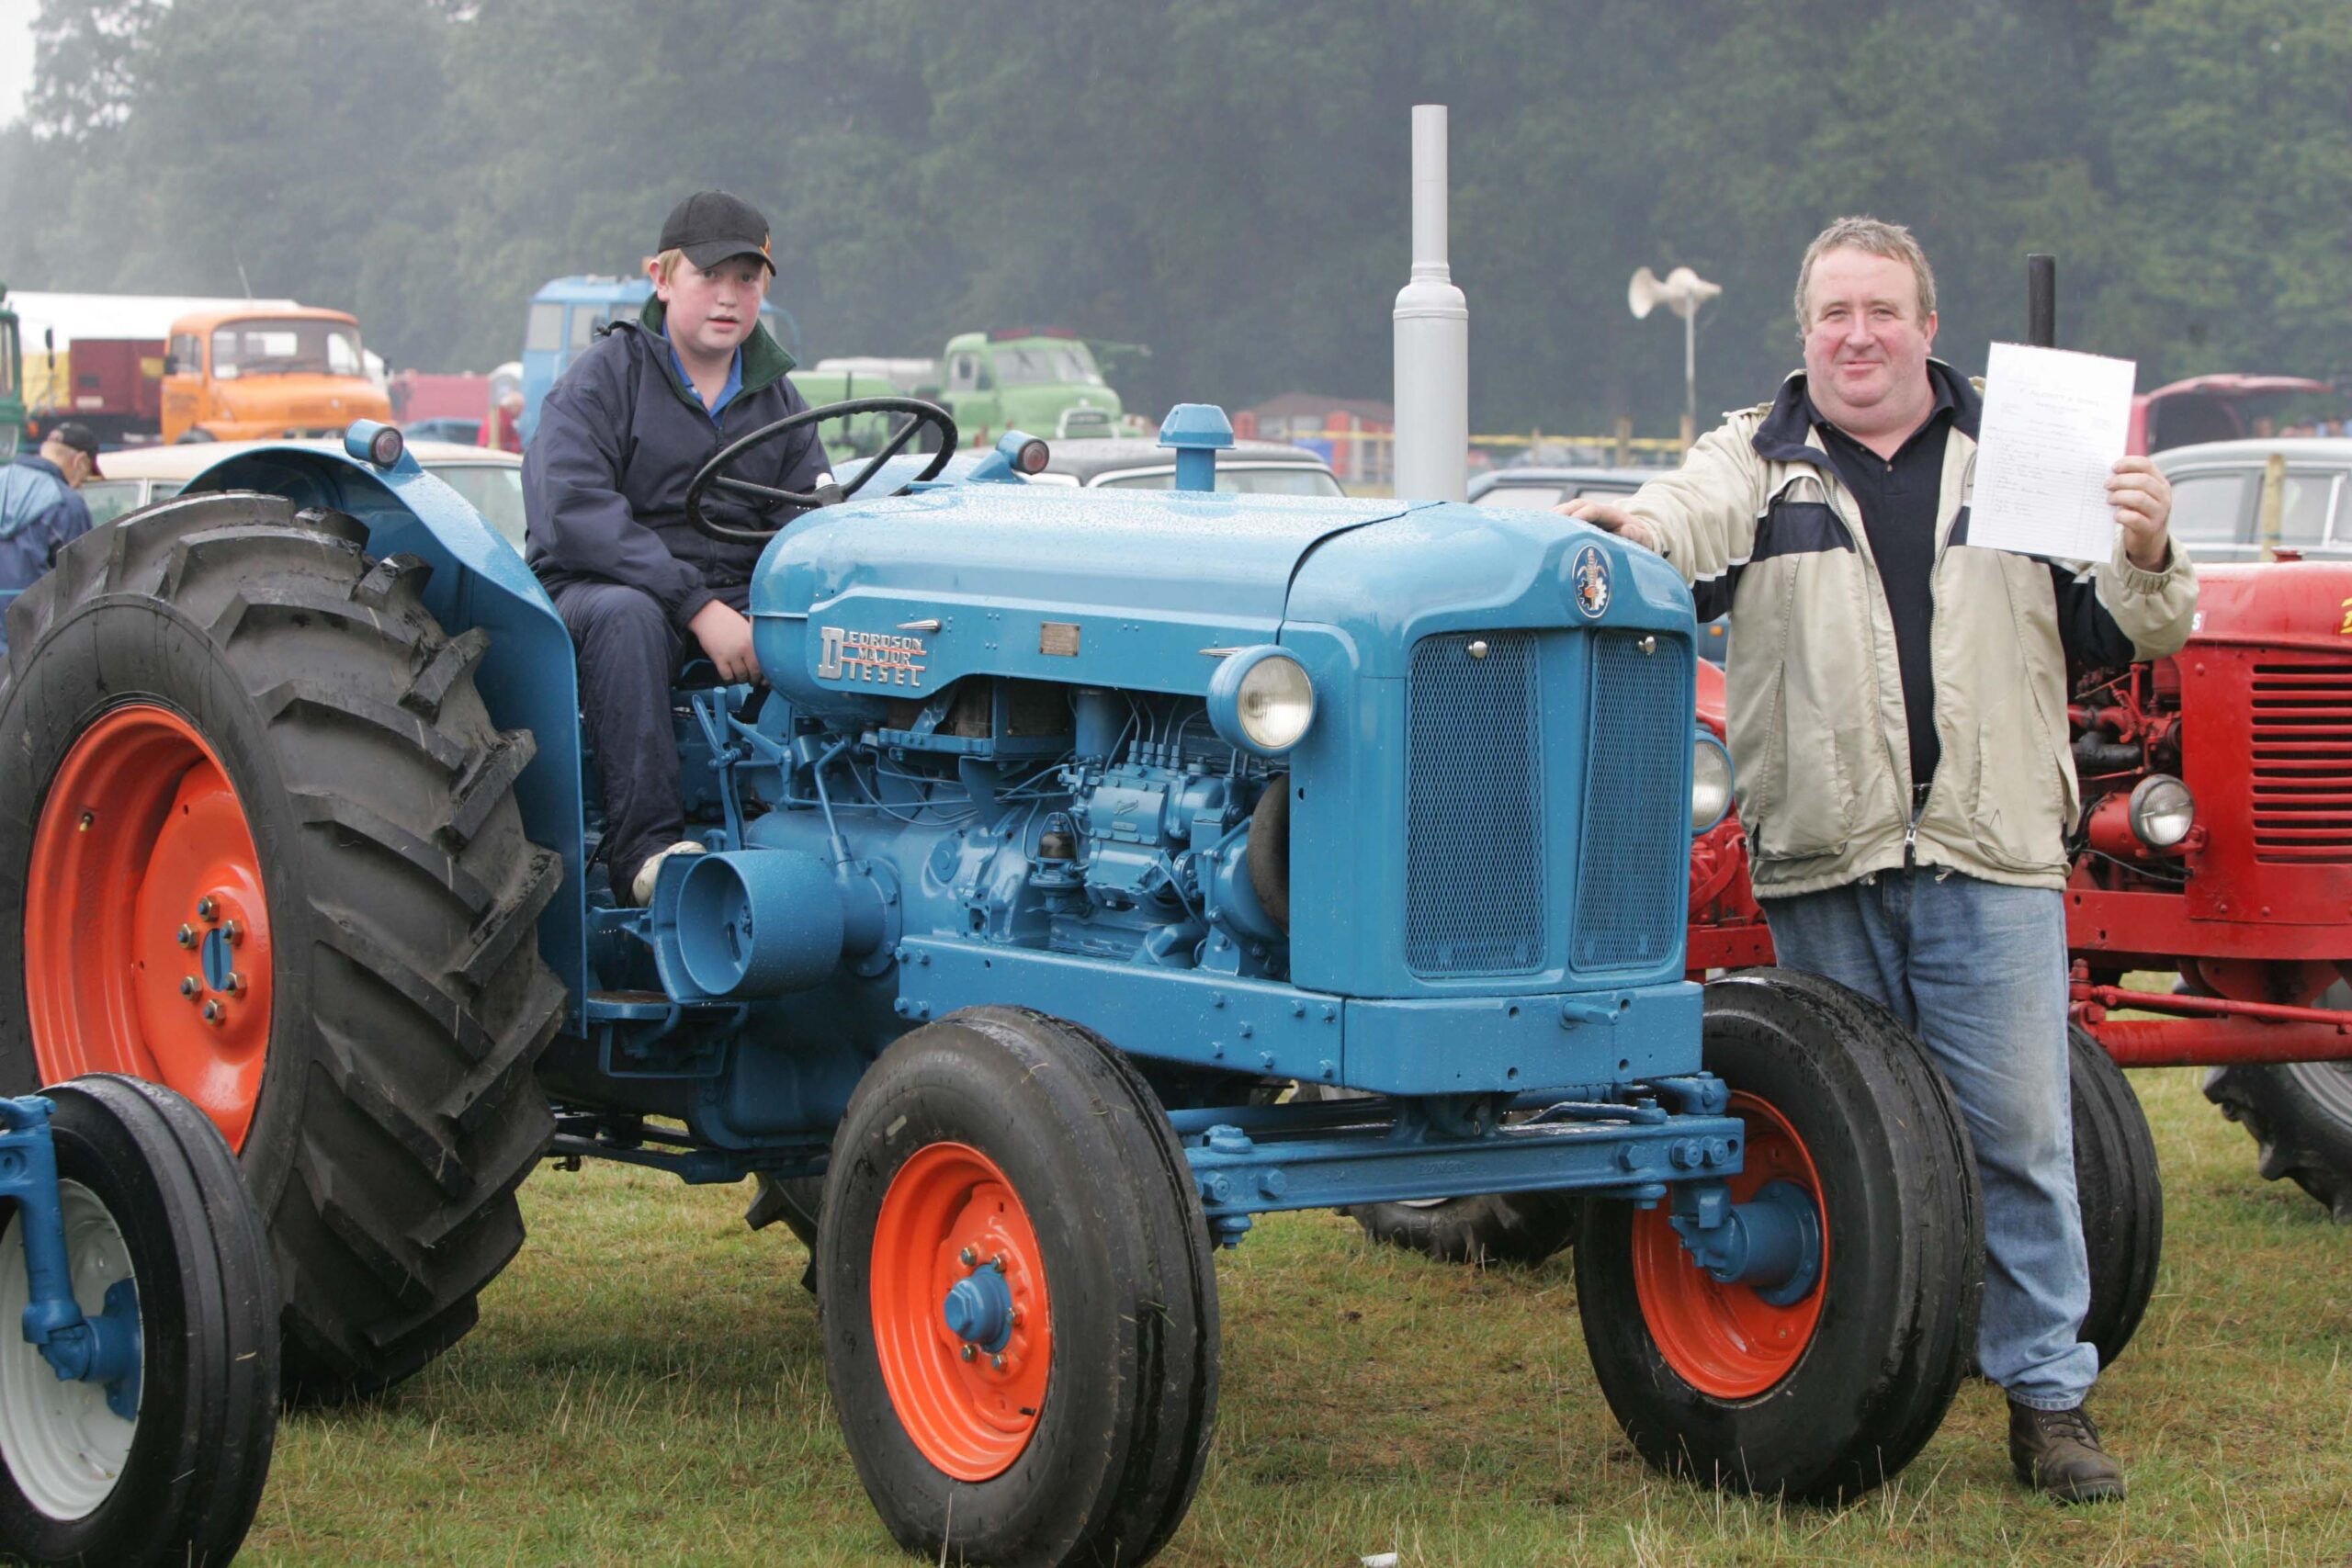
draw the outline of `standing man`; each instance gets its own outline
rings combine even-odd
[[[99,441],[88,425],[66,421],[51,429],[36,453],[23,454],[0,473],[0,592],[19,592],[52,570],[59,549],[89,530],[93,523],[86,504],[76,491],[89,478],[101,477],[98,468]],[[5,617],[0,617],[0,655],[6,651]]]
[[[1804,361],[1771,402],[1736,414],[1693,446],[1681,468],[1615,504],[1581,499],[1559,509],[1660,553],[1693,584],[1701,619],[1734,611],[1727,666],[1729,728],[1755,882],[1781,964],[1827,976],[1885,1004],[1922,1037],[1955,1091],[1972,1133],[1984,1186],[1987,1257],[1978,1364],[2009,1396],[2009,1453],[2020,1482],[2067,1503],[2122,1497],[2124,1479],[2082,1405],[2098,1371],[2096,1350],[2077,1339],[2090,1290],[2072,1165],[2064,919],[2065,834],[2080,807],[2067,726],[2067,654],[2104,666],[2170,654],[2185,643],[2197,600],[2193,568],[2168,540],[2169,485],[2146,457],[2123,457],[2107,482],[2120,533],[2111,560],[2062,564],[1968,545],[1968,513],[1982,400],[1969,381],[1929,355],[1937,327],[1933,272],[1907,229],[1867,218],[1840,218],[1804,254],[1794,296]]]

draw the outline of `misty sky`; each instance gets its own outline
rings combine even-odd
[[[0,0],[0,126],[17,119],[32,69],[33,56],[32,23],[37,0]]]

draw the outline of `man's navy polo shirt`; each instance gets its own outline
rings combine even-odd
[[[1955,410],[1954,397],[1941,378],[1930,373],[1936,400],[1928,417],[1891,458],[1884,457],[1838,428],[1807,398],[1806,415],[1821,435],[1839,479],[1855,498],[1889,608],[1896,641],[1914,787],[1931,781],[1941,750],[1934,722],[1935,690],[1930,641],[1938,507],[1947,441]]]

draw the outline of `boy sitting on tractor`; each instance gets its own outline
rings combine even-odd
[[[524,464],[529,562],[577,643],[582,717],[602,784],[605,859],[616,896],[647,904],[662,858],[703,848],[684,836],[678,753],[670,721],[670,689],[688,654],[698,651],[729,683],[759,679],[747,609],[749,580],[762,547],[711,539],[688,526],[684,502],[691,477],[728,443],[808,407],[786,377],[795,361],[759,321],[760,306],[774,274],[769,224],[752,206],[722,191],[690,195],[671,211],[647,269],[656,287],[638,322],[616,321],[575,362],[548,395]],[[739,460],[732,471],[786,491],[812,493],[833,483],[814,424]],[[741,525],[754,510],[719,490],[704,503],[716,517]]]

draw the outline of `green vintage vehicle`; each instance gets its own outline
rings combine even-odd
[[[1020,326],[959,334],[947,343],[941,362],[941,400],[954,415],[966,445],[986,446],[1011,427],[1060,440],[1118,434],[1124,409],[1119,396],[1106,382],[1088,344],[1069,329]]]
[[[17,316],[6,303],[6,287],[0,283],[0,463],[14,457],[26,431],[26,411]]]

